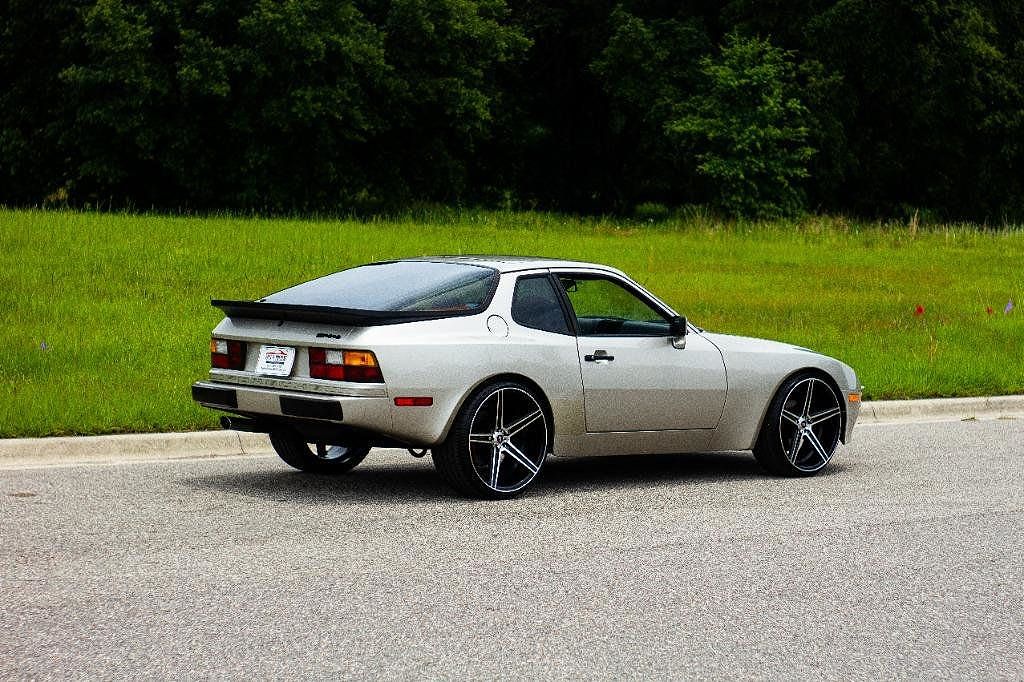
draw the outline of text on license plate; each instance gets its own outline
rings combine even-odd
[[[263,345],[260,349],[259,357],[256,369],[257,374],[273,376],[290,376],[295,358],[295,348],[291,347],[270,345]]]

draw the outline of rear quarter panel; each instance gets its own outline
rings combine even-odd
[[[384,326],[337,330],[342,339],[331,342],[341,347],[372,350],[377,356],[384,378],[396,435],[418,445],[433,446],[444,440],[459,410],[469,395],[482,384],[501,376],[522,377],[537,385],[549,403],[553,418],[557,452],[559,435],[581,433],[583,429],[582,384],[575,337],[534,330],[517,325],[510,316],[511,296],[518,273],[506,273],[502,277],[487,311],[478,315]],[[432,396],[434,405],[428,407],[394,407],[393,398],[399,396]],[[492,325],[498,333],[489,329],[488,320],[495,316],[501,318]]]

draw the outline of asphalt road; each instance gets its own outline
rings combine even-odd
[[[1024,678],[1024,420],[859,426],[854,443],[842,449],[827,472],[813,479],[782,480],[763,477],[748,454],[552,460],[535,492],[512,502],[486,503],[450,498],[426,462],[391,451],[370,458],[347,478],[334,480],[296,474],[271,457],[8,469],[0,471],[0,677],[160,677],[617,678],[744,677]]]

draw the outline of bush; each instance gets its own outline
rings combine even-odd
[[[668,207],[663,204],[655,202],[644,202],[637,205],[634,209],[633,213],[636,218],[643,221],[654,222],[663,221],[669,218],[671,213]]]

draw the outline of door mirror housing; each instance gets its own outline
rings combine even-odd
[[[670,319],[669,324],[669,329],[672,345],[677,348],[685,348],[685,339],[688,329],[687,321],[685,316],[675,316]]]

